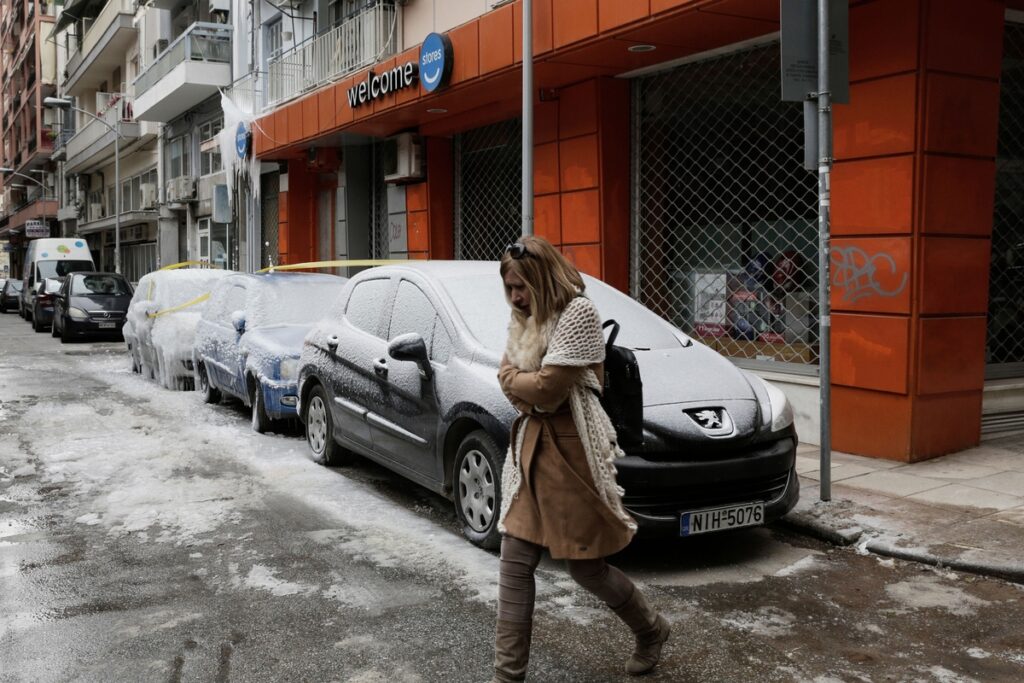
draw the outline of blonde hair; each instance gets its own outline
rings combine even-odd
[[[523,280],[530,295],[530,308],[537,324],[542,324],[563,310],[573,298],[583,293],[585,286],[582,276],[560,251],[543,238],[534,236],[523,236],[517,241],[527,250],[520,258],[516,258],[508,251],[503,255],[500,264],[500,273],[503,280],[509,272],[515,273]],[[512,309],[512,314],[525,320],[525,315],[511,304],[510,289],[505,285],[505,296]]]

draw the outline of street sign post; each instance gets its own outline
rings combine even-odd
[[[831,327],[829,291],[830,277],[830,176],[832,161],[832,129],[831,110],[832,102],[847,103],[849,98],[848,19],[848,0],[781,0],[780,12],[781,34],[781,75],[783,100],[803,102],[805,129],[805,167],[813,170],[816,163],[818,173],[819,215],[819,307],[820,465],[820,500],[831,500],[831,418],[830,355]]]

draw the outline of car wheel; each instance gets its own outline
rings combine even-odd
[[[333,439],[333,420],[325,390],[318,384],[311,389],[308,399],[308,404],[305,410],[305,422],[306,438],[316,461],[321,464],[329,466],[343,465],[350,461],[350,454]]]
[[[265,410],[265,400],[262,389],[257,380],[250,377],[248,382],[249,386],[250,402],[252,411],[251,416],[251,424],[253,431],[262,434],[268,431],[271,427],[271,421]]]
[[[211,386],[205,364],[197,362],[197,386],[204,402],[210,404],[215,404],[220,402],[221,398],[221,394],[219,390]]]
[[[60,333],[60,339],[63,344],[70,343],[73,338],[71,333],[69,332],[66,321],[64,321],[61,326]]]
[[[499,548],[501,537],[498,527],[501,501],[500,478],[503,456],[492,438],[484,430],[477,430],[466,436],[461,443],[455,457],[453,476],[454,497],[457,516],[463,527],[463,533],[472,543],[486,549]]]
[[[32,327],[34,332],[38,333],[42,333],[44,330],[43,326],[40,323],[38,314],[34,312],[32,318]]]

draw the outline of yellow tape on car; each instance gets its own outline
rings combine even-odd
[[[166,309],[153,313],[148,314],[148,318],[156,318],[171,313],[179,311],[207,300],[210,296],[209,291],[189,301],[174,307]]]
[[[260,273],[296,270],[329,268],[342,267],[367,267],[408,263],[408,260],[400,259],[362,259],[358,260],[341,260],[310,262],[304,263],[272,266],[256,271]]]
[[[209,268],[214,268],[210,263],[203,261],[190,260],[164,266],[160,268],[160,271],[177,269],[195,266],[199,266]]]

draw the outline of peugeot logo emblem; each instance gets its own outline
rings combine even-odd
[[[704,429],[712,429],[721,428],[722,424],[721,418],[716,414],[714,410],[709,409],[697,412],[693,417]]]
[[[108,318],[110,317],[110,313],[106,311],[104,311],[100,314],[102,318]]]
[[[716,407],[703,408],[686,409],[682,411],[708,436],[719,437],[731,435],[735,429],[730,416],[724,408]]]

